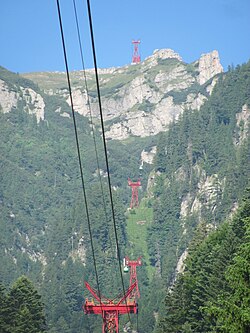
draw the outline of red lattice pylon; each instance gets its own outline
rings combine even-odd
[[[132,64],[135,64],[140,63],[141,59],[139,52],[139,48],[140,40],[133,40],[132,43],[134,47],[133,51],[132,60]]]
[[[130,313],[134,313],[134,314],[138,313],[138,305],[135,298],[131,298],[131,294],[136,287],[136,282],[131,285],[130,286],[125,293],[121,298],[111,299],[104,297],[99,297],[98,292],[91,288],[89,284],[85,282],[86,287],[95,299],[95,301],[93,300],[86,299],[84,306],[83,304],[83,309],[85,314],[95,314],[102,315],[103,322],[102,327],[102,333],[119,333],[119,315]]]
[[[138,193],[138,189],[141,185],[141,181],[139,178],[137,182],[132,182],[129,177],[128,180],[128,185],[131,187],[132,191],[132,195],[131,199],[130,206],[131,209],[135,207],[138,207],[139,205]]]
[[[124,259],[124,267],[130,267],[130,285],[132,285],[136,284],[135,288],[132,290],[129,297],[133,298],[134,299],[139,299],[140,297],[140,295],[138,283],[136,269],[137,266],[141,266],[142,265],[142,261],[140,256],[137,260],[131,260],[126,256]]]

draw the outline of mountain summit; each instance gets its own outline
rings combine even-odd
[[[223,72],[217,51],[201,55],[200,59],[190,64],[183,62],[179,54],[170,49],[154,50],[152,55],[139,64],[116,68],[98,69],[100,83],[103,113],[106,124],[106,138],[111,139],[123,140],[131,136],[146,137],[167,130],[170,122],[179,118],[185,109],[199,109],[210,94],[217,80],[217,75]],[[75,71],[70,74],[73,88],[73,100],[75,111],[82,115],[89,117],[91,112],[93,117],[99,117],[99,109],[94,78],[94,70],[86,70],[87,88],[85,86],[83,71]],[[65,73],[51,72],[43,73],[29,73],[22,75],[35,82],[47,93],[51,95],[59,95],[70,104],[69,93],[66,84]]]

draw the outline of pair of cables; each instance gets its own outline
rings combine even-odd
[[[70,79],[66,47],[63,28],[62,18],[59,0],[57,0],[57,7],[62,43],[67,79],[68,86],[71,105],[73,122],[78,159],[83,196],[83,201],[85,205],[87,221],[94,267],[98,293],[101,298],[100,286],[97,268],[96,259],[93,241],[93,237],[88,206],[86,188],[84,178],[82,161],[80,149],[79,138],[77,128],[75,112],[74,108],[71,83]],[[101,126],[106,167],[110,201],[111,205],[112,218],[114,230],[117,256],[123,292],[125,296],[125,287],[121,265],[121,254],[118,239],[118,235],[115,217],[114,204],[111,183],[107,148],[105,134],[104,122],[102,109],[101,98],[96,56],[92,18],[90,3],[90,0],[87,0],[87,4],[89,24],[91,39],[92,52],[94,64],[96,85],[97,92]],[[83,51],[80,34],[79,24],[75,0],[73,0],[74,11],[77,30],[78,39],[85,82],[87,95],[87,104],[90,110],[90,118],[93,130],[93,121],[87,85],[87,81],[85,72],[83,55]],[[101,179],[99,162],[95,137],[94,130],[93,131],[94,144],[99,175],[106,219],[107,220],[106,206],[104,196],[104,192]],[[129,322],[132,324],[129,313],[128,311]],[[127,307],[127,298],[125,298],[126,305]]]

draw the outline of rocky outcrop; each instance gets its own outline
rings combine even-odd
[[[70,256],[75,263],[76,258],[77,260],[78,258],[84,267],[86,264],[86,253],[87,253],[86,249],[84,245],[84,238],[83,236],[78,240],[77,249],[73,249],[73,245],[72,247],[72,251],[70,252]],[[73,243],[73,238],[71,238],[71,239]]]
[[[158,59],[176,59],[180,61],[182,61],[182,59],[179,54],[174,51],[171,49],[156,49],[155,51],[154,49],[153,55],[150,56],[145,59],[145,62],[149,61],[152,66],[153,66],[157,65],[158,61]]]
[[[210,53],[202,55],[198,62],[199,73],[198,80],[199,84],[203,84],[211,78],[220,73],[223,72],[223,68],[220,62],[219,58],[218,51],[215,50]]]
[[[141,164],[143,167],[143,163],[152,164],[153,164],[153,162],[156,152],[157,147],[155,146],[153,146],[151,150],[148,152],[144,150],[141,153]]]
[[[234,141],[235,145],[241,145],[245,140],[248,136],[250,127],[250,110],[246,103],[244,106],[243,104],[242,110],[241,112],[236,114],[237,125],[238,129],[238,133],[237,133]]]
[[[29,88],[21,88],[23,92],[23,99],[25,100],[26,104],[26,105],[24,108],[24,110],[28,112],[28,113],[36,116],[37,122],[38,123],[42,120],[44,120],[44,114],[45,104],[43,99],[41,95],[37,93],[33,90]]]
[[[18,101],[24,102],[24,106],[23,109],[30,114],[35,115],[38,123],[42,120],[44,120],[44,114],[45,104],[42,96],[30,88],[17,87],[16,90],[11,89],[3,80],[0,80],[0,111],[4,113],[11,112],[12,109],[16,109],[18,105]]]
[[[199,61],[198,72],[198,76],[193,75],[187,69],[180,56],[172,50],[168,49],[165,50],[157,50],[140,65],[142,74],[136,77],[124,85],[114,94],[110,96],[102,95],[102,103],[104,119],[109,120],[114,119],[113,123],[107,127],[106,137],[110,139],[123,140],[132,135],[143,137],[154,135],[162,131],[166,131],[170,122],[179,118],[184,109],[199,109],[208,97],[200,92],[187,94],[183,101],[177,102],[173,99],[174,94],[183,92],[196,83],[201,85],[223,70],[219,62],[218,52],[214,51],[210,54],[203,55]],[[86,100],[80,92],[75,102],[76,108],[80,114],[88,115],[89,112]],[[91,106],[93,115],[98,117],[98,108],[95,99],[91,98]],[[216,81],[213,81],[207,88],[208,95],[211,93]],[[159,60],[163,61],[161,64],[166,67],[157,67],[159,64]],[[174,63],[168,63],[169,59],[177,61]],[[125,68],[123,74],[125,74],[128,67]],[[118,71],[122,74],[122,67]]]
[[[188,254],[188,250],[186,248],[185,250],[180,257],[177,264],[176,269],[176,273],[179,274],[183,273],[185,268],[185,259],[186,259]]]
[[[17,107],[18,96],[16,92],[10,90],[6,83],[2,80],[0,80],[0,111],[4,113],[7,113],[11,111],[12,109]]]
[[[77,89],[72,92],[72,94],[74,110],[80,114],[84,116],[89,116],[90,114],[90,110],[88,104],[88,100],[86,90],[82,91],[79,89]],[[69,95],[66,101],[71,107],[71,101]]]
[[[183,112],[183,108],[173,103],[173,97],[168,97],[160,102],[155,110],[150,113],[144,111],[140,111],[128,112],[124,117],[125,119],[111,126],[110,129],[106,133],[106,137],[111,139],[115,139],[119,140],[127,138],[131,135],[143,137],[154,135],[162,131],[167,130],[168,124],[174,120],[178,119],[179,115]]]
[[[184,221],[187,216],[189,216],[195,213],[198,217],[202,215],[201,214],[202,207],[206,207],[209,211],[213,212],[216,210],[218,202],[219,202],[223,192],[225,184],[225,179],[219,179],[218,175],[214,174],[210,176],[207,176],[204,170],[202,170],[197,164],[193,171],[200,180],[197,186],[197,191],[194,197],[189,193],[183,198],[181,204],[180,216]],[[182,177],[186,177],[183,174]]]
[[[178,118],[185,109],[199,109],[212,91],[216,82],[216,77],[212,80],[214,76],[223,71],[217,51],[202,55],[199,60],[191,64],[184,63],[179,54],[170,49],[155,50],[153,54],[139,64],[116,68],[98,69],[100,85],[103,118],[105,122],[106,136],[109,139],[123,140],[131,136],[147,137],[167,130],[170,123]],[[84,116],[98,118],[100,113],[95,84],[95,74],[93,69],[89,69],[84,73],[80,71],[71,72],[73,101],[75,111]],[[62,83],[63,73],[55,73],[55,80],[58,80],[58,88],[56,88],[56,81],[52,82],[53,75],[49,72],[47,79],[45,72],[46,91],[50,94],[58,94],[70,104],[69,92]],[[37,83],[41,83],[42,74],[39,73]],[[83,88],[85,84],[85,75],[88,85],[88,89]],[[35,75],[31,77],[35,82]],[[206,86],[207,80],[211,81]]]

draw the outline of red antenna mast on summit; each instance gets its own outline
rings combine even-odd
[[[141,58],[139,52],[139,48],[140,40],[132,40],[132,43],[134,47],[133,52],[132,60],[132,64],[136,64],[141,62]]]

